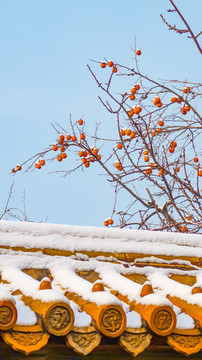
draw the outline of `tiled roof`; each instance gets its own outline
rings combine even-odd
[[[65,338],[67,347],[84,356],[98,347],[103,337],[119,338],[119,345],[134,356],[148,348],[153,338],[164,338],[169,346],[179,352],[189,355],[202,350],[202,339],[201,335],[202,321],[202,249],[201,236],[171,233],[164,233],[145,231],[108,229],[88,227],[76,227],[72,226],[2,221],[0,225],[0,329],[3,340],[16,351],[21,351],[27,354],[46,346],[51,335]]]

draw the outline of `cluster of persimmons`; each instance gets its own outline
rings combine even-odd
[[[175,185],[179,185],[175,191],[182,190],[186,199],[188,191],[192,191],[186,168],[189,164],[191,171],[195,171],[196,178],[202,177],[202,169],[200,165],[200,155],[196,151],[193,143],[194,135],[192,134],[193,139],[188,142],[192,149],[189,160],[185,160],[185,154],[181,138],[188,130],[189,120],[183,120],[189,112],[193,113],[194,109],[188,101],[194,98],[194,88],[186,85],[176,92],[166,86],[153,81],[155,87],[142,85],[143,80],[149,81],[149,79],[134,71],[136,82],[126,92],[121,94],[121,100],[116,98],[110,91],[110,87],[113,75],[122,71],[122,66],[117,64],[113,60],[99,62],[102,69],[111,68],[110,79],[105,89],[90,69],[100,88],[120,106],[115,112],[106,102],[105,106],[109,112],[117,115],[117,131],[118,139],[111,140],[114,145],[112,152],[102,159],[100,153],[101,146],[91,146],[88,141],[88,134],[85,130],[85,123],[81,117],[72,127],[71,133],[58,133],[57,141],[49,147],[49,149],[36,155],[34,164],[37,169],[41,169],[46,163],[45,157],[47,153],[53,152],[51,159],[56,159],[59,163],[67,158],[67,151],[72,145],[77,151],[77,157],[81,159],[80,166],[88,169],[91,163],[98,162],[111,178],[114,183],[134,194],[130,187],[130,181],[124,180],[130,176],[136,176],[134,181],[139,181],[145,179],[150,180],[151,184],[159,189],[160,196],[172,193]],[[176,106],[172,116],[179,120],[179,126],[173,124],[166,112],[175,104]],[[18,165],[11,171],[17,173],[30,159]],[[187,232],[187,226],[181,222],[177,229],[183,232]],[[193,217],[188,211],[184,220],[191,223]],[[104,222],[105,226],[112,225],[114,221],[109,217]],[[95,134],[94,138],[96,145],[100,140]],[[184,178],[180,179],[179,175],[181,168]],[[122,118],[125,126],[120,125],[120,115]],[[141,50],[137,49],[136,56],[141,55]],[[163,186],[158,181],[158,177],[163,181]],[[135,194],[135,201],[140,200]],[[124,70],[132,71],[124,66]],[[198,196],[198,190],[193,193]],[[196,112],[191,115],[196,116]]]
[[[138,103],[133,106],[128,105],[129,109],[125,108],[126,100],[135,101],[139,91],[141,94],[141,101],[146,97],[144,88],[142,92],[140,83],[136,83],[130,88],[130,93],[126,93],[125,104],[122,100],[122,108],[128,116],[127,122],[132,126],[119,129],[120,142],[116,144],[117,150],[123,150],[123,157],[119,156],[116,150],[117,159],[114,164],[115,168],[120,172],[123,173],[123,177],[128,175],[131,171],[131,167],[124,165],[125,158],[128,158],[130,163],[131,154],[135,155],[135,145],[131,151],[129,148],[133,139],[142,140],[144,146],[138,150],[139,156],[148,166],[140,165],[136,166],[137,172],[143,173],[148,177],[152,180],[153,184],[157,184],[156,176],[163,177],[165,183],[169,181],[165,180],[165,175],[171,175],[171,165],[173,169],[173,183],[180,179],[178,174],[181,168],[185,173],[186,179],[190,186],[190,181],[186,168],[187,164],[185,159],[181,160],[183,151],[175,158],[168,158],[168,153],[171,155],[176,152],[178,145],[176,140],[180,139],[180,135],[187,130],[186,125],[188,122],[183,123],[183,118],[181,121],[182,125],[177,132],[173,131],[171,127],[166,127],[166,114],[164,119],[163,117],[167,108],[173,104],[177,104],[177,114],[184,116],[191,110],[187,100],[189,95],[193,96],[194,93],[190,86],[186,86],[181,90],[181,94],[177,96],[171,95],[169,102],[163,104],[164,91],[160,90],[156,96],[152,100],[153,104],[159,111],[160,115],[154,118],[158,119],[155,126],[151,126],[151,121],[149,125],[145,120],[146,117],[151,120],[151,116],[155,114],[155,110],[150,110],[148,115],[142,115],[143,108],[147,110],[144,105],[142,106]],[[202,169],[200,166],[199,159],[195,149],[194,156],[187,161],[191,167],[197,169],[197,177],[202,177]],[[157,144],[161,144],[163,150],[162,155],[165,155],[166,160],[164,166],[161,166],[159,160],[157,163],[154,159],[159,151]],[[182,222],[176,228],[183,233],[188,231],[187,225]],[[115,65],[111,60],[108,64],[101,62],[101,68],[110,67],[111,63],[115,66],[118,72],[118,65]],[[185,218],[185,222],[191,222],[193,218],[191,214],[187,211]],[[162,136],[155,146],[152,138]],[[158,171],[154,178],[150,178],[151,174],[156,170]],[[106,219],[103,225],[108,226],[110,223],[109,219]],[[173,134],[174,139],[169,141],[169,130],[171,135]],[[192,151],[195,147],[193,142]],[[161,113],[161,108],[164,108]],[[186,192],[185,197],[188,196]],[[192,143],[194,138],[193,135]],[[109,112],[111,112],[109,107]]]

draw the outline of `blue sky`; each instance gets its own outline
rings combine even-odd
[[[93,130],[96,122],[107,121],[110,128],[110,117],[98,100],[98,89],[86,66],[90,59],[100,60],[105,57],[130,66],[134,64],[132,49],[136,37],[137,46],[142,50],[140,66],[142,72],[154,78],[177,79],[201,82],[200,65],[200,56],[192,40],[169,31],[160,19],[160,13],[166,16],[168,23],[183,25],[175,14],[165,12],[170,6],[168,0],[151,0],[134,1],[104,0],[100,1],[90,0],[73,2],[68,0],[30,0],[6,1],[0,0],[0,85],[1,163],[0,182],[1,186],[0,203],[1,210],[5,203],[11,183],[15,181],[12,205],[21,208],[23,207],[22,199],[25,189],[27,216],[34,221],[44,221],[77,225],[88,225],[103,226],[103,220],[111,214],[113,199],[112,190],[97,165],[87,171],[74,173],[65,179],[58,173],[49,173],[69,166],[53,163],[39,172],[20,173],[15,176],[10,174],[11,168],[54,142],[56,135],[50,124],[58,122],[68,129],[69,112],[76,121],[82,114],[88,123],[88,128]],[[201,0],[175,0],[177,4],[190,24],[195,33],[200,32],[202,5]],[[101,68],[93,66],[98,76],[102,76]]]

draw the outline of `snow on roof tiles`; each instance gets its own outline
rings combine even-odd
[[[175,256],[193,256],[202,257],[202,235],[174,233],[165,233],[156,231],[113,229],[90,227],[82,227],[63,225],[23,222],[5,221],[1,221],[0,226],[0,245],[3,246],[5,245],[13,247],[25,247],[29,249],[39,248],[42,249],[57,249],[69,251],[77,251],[114,252],[141,253],[156,254],[163,254]]]
[[[18,317],[15,324],[12,323],[12,331],[23,331],[27,326],[36,327],[45,333],[68,337],[67,343],[72,344],[72,332],[80,333],[92,330],[110,337],[119,336],[123,340],[125,332],[151,334],[155,333],[162,336],[171,336],[174,331],[198,331],[195,327],[195,320],[202,327],[202,293],[192,294],[192,288],[202,286],[202,272],[201,268],[202,246],[200,235],[193,235],[134,230],[111,229],[48,224],[26,223],[6,221],[0,221],[0,329],[1,327],[1,311],[10,302],[15,304]],[[160,313],[164,314],[160,322],[163,329],[157,329],[154,319]],[[41,280],[45,284],[48,276],[51,281],[51,286],[41,290]],[[147,284],[151,284],[154,290],[142,295],[142,289],[147,289]],[[163,331],[164,321],[167,327],[164,335]],[[44,346],[48,339],[47,337],[40,346]],[[106,319],[106,329],[101,323]],[[20,349],[20,344],[10,345]],[[50,253],[46,254],[46,249],[53,249]],[[137,254],[131,260],[130,253]],[[114,256],[123,253],[126,257]],[[147,322],[151,330],[144,327]],[[94,285],[98,287],[98,291],[94,291]],[[152,335],[148,335],[148,344]],[[122,328],[118,328],[121,322]],[[102,291],[102,282],[104,286]]]

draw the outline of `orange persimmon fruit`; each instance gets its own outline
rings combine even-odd
[[[108,61],[108,65],[109,67],[113,67],[114,64],[113,61],[109,60],[111,61]]]
[[[133,94],[131,94],[129,98],[131,99],[129,100],[135,100],[135,95]]]
[[[98,154],[98,149],[94,147],[92,150],[93,154],[96,155]]]
[[[62,158],[61,153],[59,156],[58,154],[57,161],[61,162],[62,160]]]
[[[81,119],[79,119],[78,122],[79,125],[83,125],[83,120]]]
[[[42,157],[39,161],[39,162],[43,167],[45,165],[45,161]]]
[[[150,168],[146,168],[145,173],[148,175],[152,173],[152,169]]]
[[[201,178],[202,174],[202,168],[199,168],[198,171],[198,176],[200,176]]]
[[[125,132],[125,134],[129,136],[131,134],[131,130],[130,129],[126,129]]]
[[[135,106],[133,110],[134,113],[138,115],[142,110],[142,107],[140,106]]]
[[[161,101],[157,103],[156,104],[157,107],[162,107],[162,105],[163,105]]]
[[[83,140],[85,140],[85,134],[81,133],[80,135],[80,139]]]
[[[90,165],[90,162],[88,161],[84,163],[84,165],[87,169]]]
[[[117,161],[115,162],[115,166],[117,169],[121,167],[121,163]]]
[[[170,146],[172,147],[169,147],[169,152],[172,153],[175,151],[175,147],[174,146]]]
[[[187,94],[190,90],[190,89],[189,85],[188,87],[184,87],[183,89],[183,93]]]
[[[192,215],[190,214],[189,213],[186,217],[187,220],[190,221],[192,220]]]
[[[171,97],[171,102],[173,103],[177,101],[177,98],[174,96]]]
[[[64,141],[65,137],[63,134],[60,134],[59,137],[59,141]]]
[[[136,134],[135,132],[131,132],[130,136],[132,139],[135,138]]]
[[[105,68],[107,64],[105,62],[101,62],[100,66],[102,67],[100,68]]]
[[[58,149],[58,147],[55,143],[52,147],[53,152],[54,151],[57,151]]]
[[[159,126],[164,126],[164,122],[165,121],[161,120],[158,122]]]
[[[131,110],[127,111],[129,117],[132,117],[134,114],[134,110],[133,109],[129,109]]]
[[[183,105],[180,110],[183,115],[186,115],[187,113],[187,111],[185,107]]]
[[[41,169],[41,165],[38,161],[36,164],[35,162],[35,166],[37,169]]]
[[[66,140],[71,140],[71,135],[70,134],[66,134]]]
[[[145,156],[144,157],[144,161],[147,162],[149,161],[149,156],[147,155]]]
[[[156,96],[153,100],[153,104],[156,105],[157,105],[157,103],[161,102],[161,100],[159,96]]]
[[[118,70],[116,66],[114,66],[112,70],[113,73],[116,73]]]
[[[181,231],[183,232],[187,232],[188,230],[186,226],[181,226]]]

